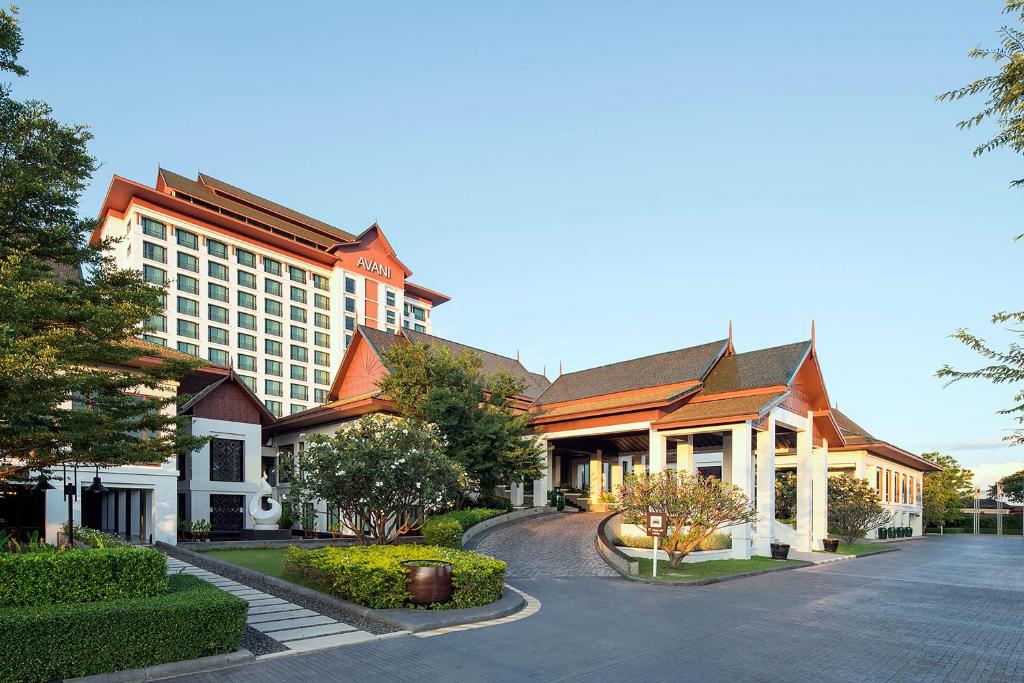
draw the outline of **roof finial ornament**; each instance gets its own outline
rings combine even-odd
[[[520,350],[518,349],[517,348],[516,357],[517,362],[521,363],[520,354]]]
[[[543,366],[543,370],[542,373],[545,377],[545,378],[547,377],[546,372],[546,362]]]
[[[562,362],[560,359],[559,364],[559,376],[562,376],[563,374],[563,369]]]
[[[733,326],[731,318],[728,324],[728,336],[727,353],[734,353],[733,338]]]
[[[811,347],[812,353],[815,349],[815,339],[816,335],[815,330],[815,321],[816,320],[812,319],[811,326]]]

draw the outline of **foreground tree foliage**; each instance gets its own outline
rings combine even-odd
[[[161,290],[146,283],[137,272],[119,270],[101,253],[107,244],[87,245],[93,222],[78,218],[78,200],[96,165],[86,149],[91,136],[85,127],[57,122],[46,102],[14,100],[10,82],[0,86],[0,302],[0,472],[0,481],[23,477],[29,468],[47,470],[63,464],[112,465],[159,462],[203,443],[177,428],[177,418],[160,412],[176,400],[167,383],[184,375],[195,365],[190,361],[168,358],[163,363],[137,363],[138,358],[155,354],[135,338],[142,323],[161,310]],[[14,11],[0,11],[0,70],[20,76],[28,72],[17,63],[22,41]],[[167,392],[164,399],[137,397],[141,389]]]
[[[923,475],[922,498],[922,513],[924,524],[934,526],[943,527],[948,523],[956,522],[963,518],[961,511],[965,501],[973,496],[973,471],[960,467],[959,462],[952,456],[933,452],[921,454],[924,457],[944,469],[938,472],[927,472]]]
[[[362,543],[388,544],[399,536],[419,529],[429,513],[447,508],[464,490],[466,478],[463,468],[445,455],[436,428],[423,422],[378,414],[363,417],[338,431],[332,436],[312,435],[298,461],[298,480],[292,483],[290,499],[304,501],[322,500],[338,508],[344,525],[354,532]]]
[[[443,346],[422,344],[394,344],[382,355],[389,374],[379,383],[384,395],[394,401],[403,415],[436,425],[443,440],[445,453],[464,467],[470,480],[483,494],[490,495],[498,484],[512,482],[521,483],[540,477],[542,453],[528,432],[529,416],[511,410],[511,399],[525,390],[522,382],[505,372],[484,375],[480,357],[470,351],[456,356]]]
[[[628,518],[645,520],[648,512],[665,513],[668,527],[661,539],[662,549],[670,556],[670,567],[677,568],[687,554],[699,548],[701,544],[721,528],[757,520],[757,515],[749,500],[738,487],[714,477],[702,477],[675,470],[664,470],[659,473],[628,474],[619,488],[619,508]]]
[[[938,96],[937,100],[949,102],[979,96],[986,97],[982,110],[956,124],[962,130],[973,129],[984,123],[996,124],[997,132],[974,149],[975,156],[1006,147],[1018,153],[1024,152],[1024,32],[1017,27],[1005,26],[998,31],[1000,47],[994,49],[977,47],[967,53],[971,58],[991,61],[998,66],[998,71]],[[997,384],[1020,385],[1024,380],[1024,343],[1010,343],[1006,350],[999,350],[988,344],[985,339],[961,327],[952,336],[990,362],[986,366],[972,370],[957,370],[947,364],[938,370],[937,375],[948,380],[947,384],[966,379],[981,379]],[[992,315],[992,323],[997,325],[1010,324],[1008,330],[1024,339],[1024,311],[1002,311]],[[1024,425],[1024,388],[1012,395],[1013,405],[997,412],[1012,417],[1017,424]],[[1021,20],[1024,9],[1024,0],[1006,0],[1004,12]],[[1016,444],[1024,444],[1024,429],[1016,428],[1004,438]],[[1024,187],[1024,177],[1011,182],[1012,187]]]
[[[836,534],[843,542],[849,545],[865,537],[870,530],[889,525],[893,518],[893,514],[884,509],[878,499],[878,493],[864,480],[845,473],[828,478],[828,522],[831,532]]]

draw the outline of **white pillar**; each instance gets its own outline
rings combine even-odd
[[[686,472],[692,475],[695,473],[693,435],[688,435],[679,439],[676,443],[676,469],[681,472]]]
[[[796,496],[796,539],[793,550],[807,552],[811,551],[812,525],[812,444],[812,426],[809,422],[806,430],[797,431],[796,440],[797,489]]]
[[[513,507],[522,507],[524,503],[524,484],[520,483],[510,483],[510,502]]]
[[[758,516],[755,553],[761,556],[770,556],[770,546],[774,539],[775,503],[775,454],[776,428],[774,416],[769,415],[765,430],[756,433],[756,499]]]
[[[827,523],[828,511],[827,493],[828,489],[828,441],[823,438],[821,447],[813,449],[812,464],[813,494],[812,517],[813,549],[824,549],[823,540],[828,537]]]
[[[561,478],[561,456],[551,455],[551,478],[552,486],[559,487],[562,485]],[[550,449],[553,453],[554,446],[549,446]]]
[[[543,450],[543,454],[541,457],[541,467],[542,477],[533,481],[533,507],[540,507],[548,505],[548,493],[550,489],[550,473],[553,447],[548,443],[546,437],[540,437],[538,441]]]
[[[725,482],[732,482],[732,432],[725,432],[722,437],[723,441],[722,464],[722,480]]]
[[[590,460],[590,480],[589,501],[595,504],[599,502],[600,496],[603,490],[603,454],[601,449],[598,449]]]
[[[667,458],[666,454],[667,450],[667,438],[655,430],[650,428],[649,433],[649,452],[648,467],[650,473],[658,473],[665,469]]]
[[[749,498],[753,499],[753,460],[751,447],[752,435],[752,428],[749,422],[732,426],[731,441],[731,482],[740,488],[743,493]],[[751,555],[751,531],[752,525],[748,523],[743,523],[732,527],[732,557],[736,559],[749,559]]]

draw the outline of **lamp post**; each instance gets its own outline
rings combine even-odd
[[[73,518],[73,501],[77,496],[77,464],[73,467],[73,481],[68,481],[67,468],[66,463],[64,466],[64,498],[67,502],[68,512],[68,539],[69,547],[74,548]]]

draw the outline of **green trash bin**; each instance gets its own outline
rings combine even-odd
[[[559,511],[563,511],[565,506],[565,498],[564,493],[560,490],[556,488],[555,492],[554,503],[554,507]]]
[[[905,537],[911,537],[913,534],[913,528],[911,527],[905,527],[904,533]]]
[[[903,527],[898,527],[897,530],[897,537],[901,538],[904,537],[905,533],[905,528]]]
[[[888,536],[887,529],[883,527],[878,529],[878,538],[881,539],[886,539]]]

